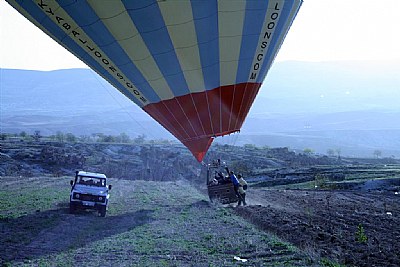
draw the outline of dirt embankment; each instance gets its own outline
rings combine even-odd
[[[256,205],[237,208],[236,212],[264,230],[272,233],[317,257],[333,259],[347,266],[363,266],[367,267],[374,266],[400,266],[400,260],[399,256],[400,246],[400,194],[388,193],[376,193],[341,191],[274,190],[254,189],[248,192],[249,202]]]

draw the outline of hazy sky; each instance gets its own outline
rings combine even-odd
[[[293,60],[314,61],[355,60],[400,60],[400,36],[398,28],[400,24],[400,0],[304,0],[302,7],[277,57],[277,61]],[[87,66],[38,29],[4,1],[0,0],[0,68],[6,68],[40,70],[48,70],[85,67]]]

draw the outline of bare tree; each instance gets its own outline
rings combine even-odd
[[[374,158],[378,158],[377,159],[381,157],[382,153],[382,151],[380,150],[375,150],[373,153],[373,155],[376,157]]]
[[[338,156],[338,159],[342,158],[341,157],[341,149],[340,148],[336,148],[335,150]]]
[[[56,136],[55,136],[57,141],[61,143],[63,143],[65,138],[65,136],[63,132],[59,131],[56,132]]]
[[[38,142],[42,136],[41,135],[39,130],[35,130],[33,136],[32,136],[35,141]]]

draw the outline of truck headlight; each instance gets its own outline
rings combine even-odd
[[[100,200],[98,201],[103,201],[103,197],[101,196],[100,195],[98,199]]]
[[[76,193],[75,196],[76,199],[79,199],[80,198],[80,194],[78,193]]]

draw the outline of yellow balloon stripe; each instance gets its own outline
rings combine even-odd
[[[190,1],[162,1],[158,3],[166,26],[175,50],[179,62],[189,89],[192,93],[205,91],[204,80],[200,58],[197,36],[193,19],[192,9]]]
[[[89,3],[96,13],[113,36],[117,40],[119,44],[132,61],[154,90],[161,100],[172,99],[174,95],[162,74],[153,57],[150,53],[146,45],[130,17],[121,1],[102,1],[90,0]]]
[[[236,77],[238,66],[241,44],[243,27],[245,15],[245,9],[246,1],[238,1],[222,0],[218,2],[219,43],[220,65],[220,86],[236,84]]]

